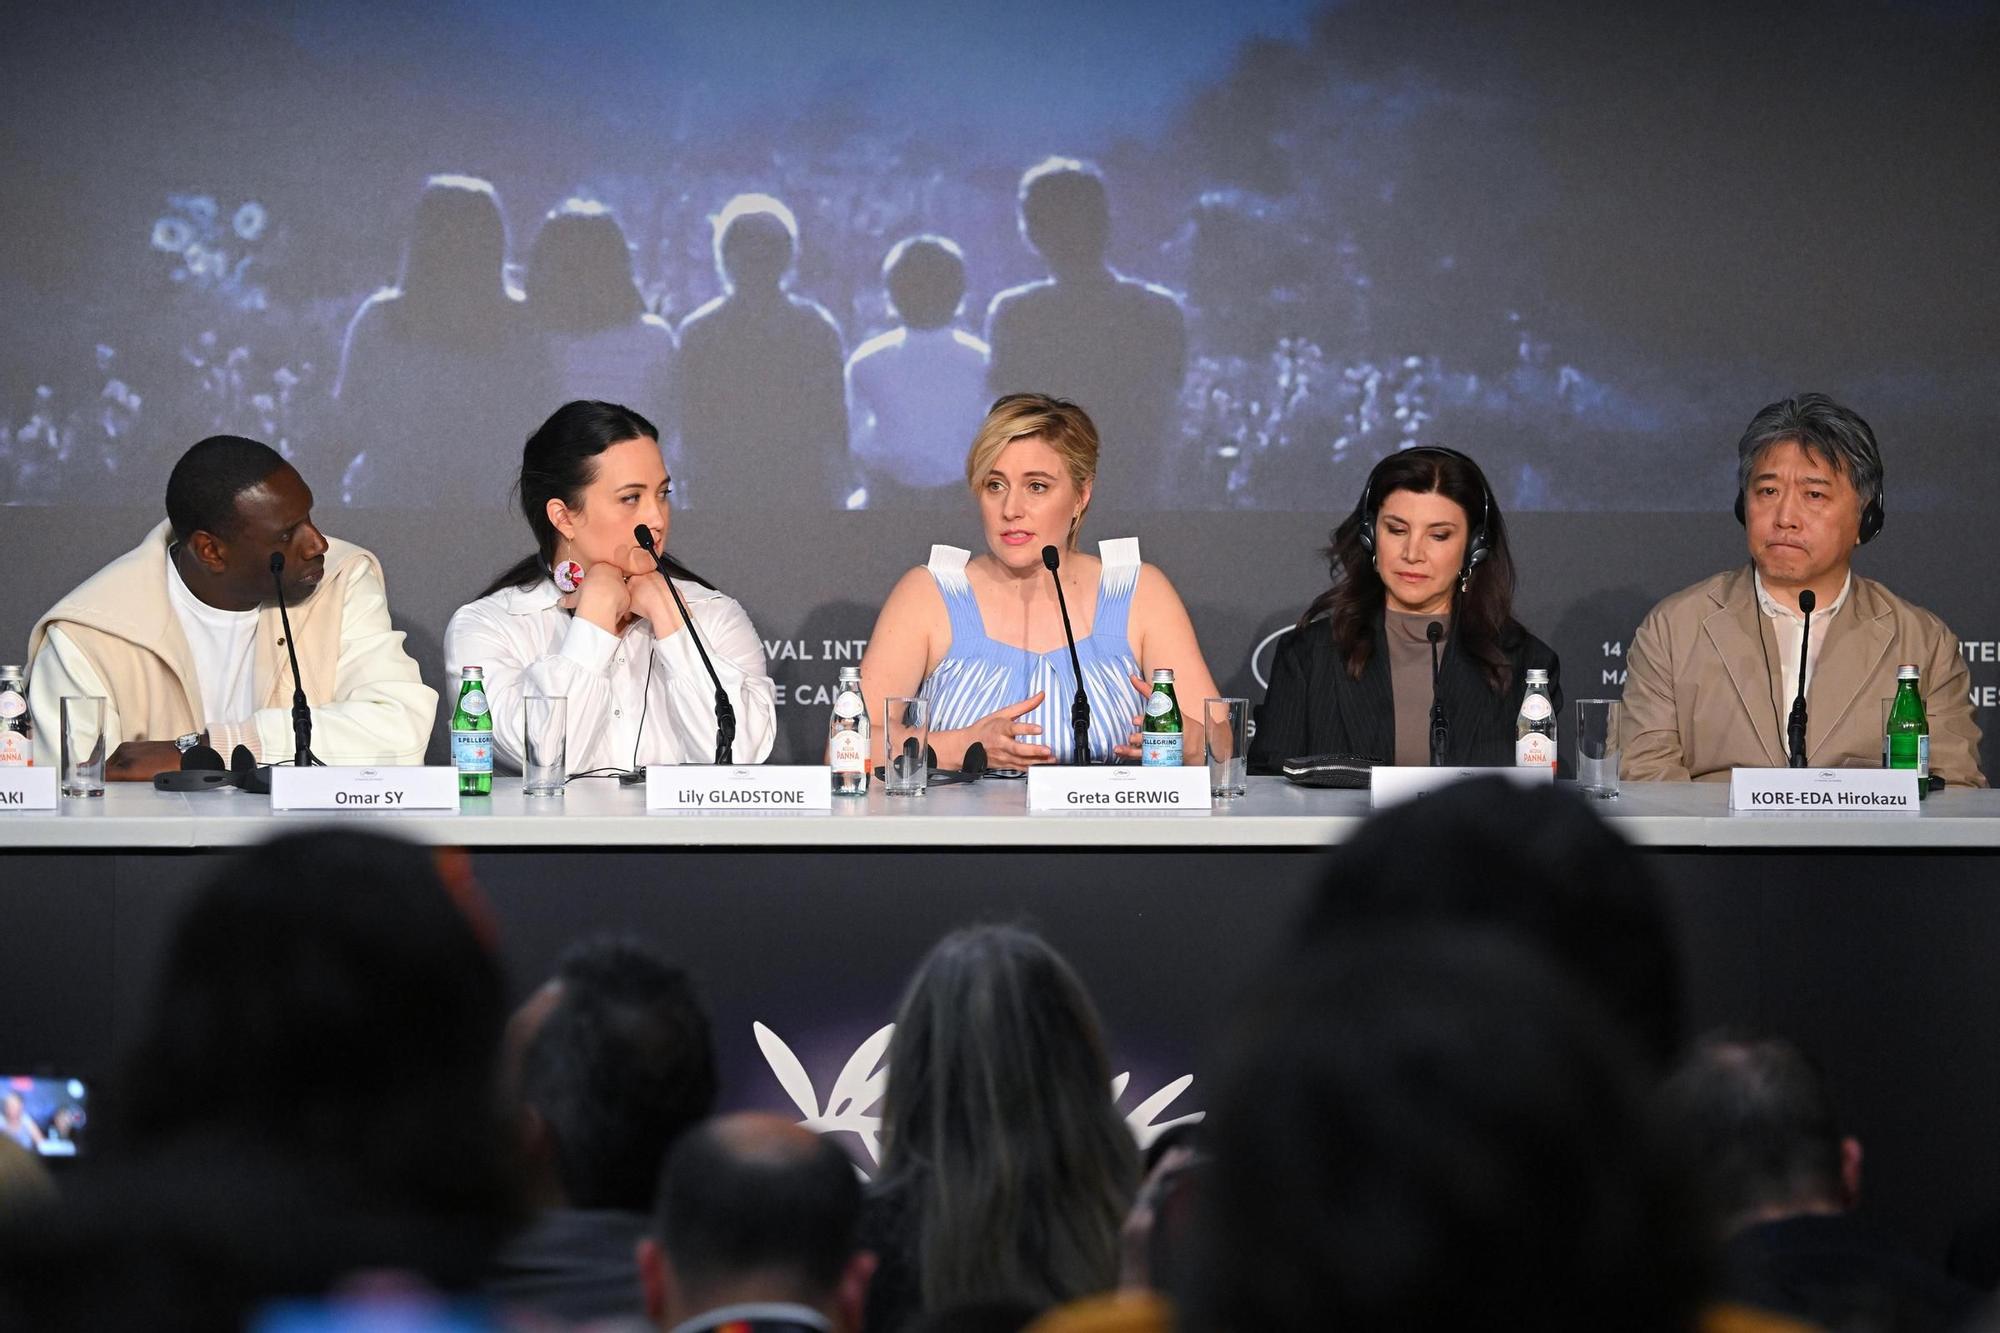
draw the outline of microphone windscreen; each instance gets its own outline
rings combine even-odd
[[[649,527],[644,524],[635,525],[634,536],[639,546],[650,554],[654,552],[654,538]]]
[[[182,771],[198,770],[223,771],[225,767],[223,760],[216,750],[206,745],[195,745],[183,754],[180,767]]]
[[[1058,548],[1054,545],[1045,545],[1041,552],[1042,560],[1046,568],[1051,571],[1059,570],[1060,554]]]
[[[1428,624],[1426,632],[1428,642],[1435,644],[1441,640],[1444,632],[1442,624],[1437,621],[1433,621]]]
[[[1815,609],[1816,597],[1812,590],[1806,589],[1799,593],[1798,602],[1801,612],[1808,615]]]
[[[274,574],[281,574],[285,565],[285,558],[282,552],[272,552],[268,562],[270,571]]]

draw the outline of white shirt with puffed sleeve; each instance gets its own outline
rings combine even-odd
[[[482,667],[498,755],[505,766],[519,772],[523,749],[523,698],[532,694],[568,699],[567,769],[570,775],[659,764],[712,763],[716,736],[714,687],[685,628],[658,640],[646,619],[635,619],[617,636],[573,615],[561,605],[562,593],[546,578],[530,586],[504,589],[458,609],[445,630],[448,700],[456,700],[463,667]],[[738,601],[703,585],[676,579],[690,615],[735,711],[738,725],[731,759],[739,764],[764,762],[775,741],[775,692],[758,634]]]

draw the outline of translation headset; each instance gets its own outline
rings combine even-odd
[[[1881,531],[1884,521],[1884,505],[1880,487],[1864,508],[1860,517],[1859,544],[1865,544],[1874,538]],[[1733,512],[1739,524],[1747,526],[1745,493],[1740,487],[1735,499]]]
[[[1470,534],[1459,581],[1460,593],[1465,592],[1474,570],[1489,558],[1492,552],[1490,525],[1492,503],[1490,491],[1482,471],[1470,457],[1459,451],[1444,446],[1420,445],[1389,455],[1372,469],[1356,512],[1359,519],[1358,535],[1361,546],[1372,558],[1375,554],[1375,512],[1372,502],[1372,490],[1379,474],[1392,460],[1418,454],[1427,454],[1452,458],[1464,463],[1480,481],[1482,511],[1478,523]],[[1742,503],[1739,496],[1739,517]]]

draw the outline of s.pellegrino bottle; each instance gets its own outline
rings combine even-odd
[[[1183,724],[1175,693],[1173,670],[1161,668],[1152,672],[1152,691],[1145,705],[1142,732],[1142,766],[1174,767],[1183,762]]]
[[[33,763],[32,733],[25,674],[22,667],[15,665],[0,666],[0,767],[28,767]]]
[[[833,794],[862,797],[869,790],[870,722],[861,691],[860,675],[858,667],[841,667],[830,722],[828,754]]]
[[[1555,767],[1557,760],[1557,727],[1549,686],[1548,672],[1544,669],[1528,669],[1525,673],[1525,693],[1516,724],[1515,763],[1517,767]]]
[[[458,789],[461,795],[488,795],[492,787],[494,734],[492,729],[489,704],[484,688],[483,667],[467,666],[461,669],[462,684],[450,725],[450,737],[453,762],[458,772]]]
[[[1924,799],[1928,795],[1930,766],[1930,741],[1928,724],[1920,689],[1920,670],[1916,664],[1903,664],[1898,667],[1896,692],[1889,711],[1884,742],[1885,767],[1892,769],[1907,769],[1916,771],[1919,799]]]

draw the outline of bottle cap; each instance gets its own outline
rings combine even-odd
[[[1165,683],[1171,685],[1174,681],[1174,673],[1172,669],[1164,668],[1154,669],[1151,680],[1156,684]]]
[[[479,666],[465,666],[460,669],[460,674],[462,679],[469,678],[483,678],[483,668]]]
[[[1897,676],[1898,680],[1920,680],[1920,670],[1917,664],[1903,664],[1898,667]]]
[[[860,675],[858,667],[840,667],[838,679],[842,682],[858,681]]]
[[[1548,670],[1530,668],[1525,671],[1525,683],[1530,685],[1539,684],[1547,684],[1549,680]]]

